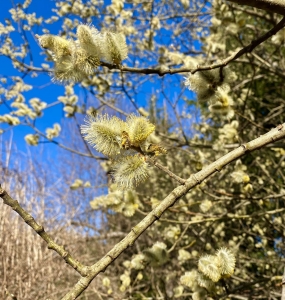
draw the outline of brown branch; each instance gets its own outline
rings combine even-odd
[[[227,66],[230,62],[234,61],[243,55],[251,52],[259,45],[274,35],[285,26],[285,16],[279,23],[266,33],[260,37],[254,40],[248,45],[241,49],[237,50],[231,55],[225,59],[220,63],[215,63],[210,65],[202,66],[198,66],[195,68],[184,67],[178,68],[168,68],[164,66],[160,66],[152,68],[137,68],[125,66],[119,66],[110,64],[105,62],[101,62],[101,66],[104,66],[111,70],[118,70],[118,72],[127,72],[143,74],[148,75],[152,74],[156,74],[162,77],[167,74],[173,75],[180,73],[189,73],[193,74],[199,71],[203,71],[210,70]],[[53,70],[46,70],[32,66],[27,65],[19,61],[18,62],[24,67],[31,71],[36,71],[40,72],[47,71],[49,72]],[[241,2],[244,0],[236,0]],[[254,0],[257,2],[259,0]],[[285,1],[284,6],[285,8]],[[262,0],[259,1],[262,2]]]
[[[18,201],[13,199],[0,185],[0,196],[3,200],[4,204],[10,206],[14,211],[18,213],[21,218],[44,240],[47,243],[48,249],[51,249],[58,253],[65,261],[68,264],[76,270],[81,276],[85,276],[87,272],[87,267],[83,265],[72,257],[69,252],[65,250],[63,246],[58,245],[45,231],[43,226],[38,224],[32,216],[25,210],[21,207]]]
[[[253,41],[248,45],[241,49],[237,50],[231,55],[225,59],[220,63],[215,63],[210,65],[204,66],[199,66],[199,65],[195,68],[184,67],[178,68],[169,68],[164,66],[160,66],[152,68],[136,68],[124,66],[113,65],[105,62],[101,62],[101,66],[107,67],[110,70],[118,70],[118,72],[126,72],[142,74],[148,75],[152,74],[156,74],[162,77],[163,76],[168,74],[172,75],[180,73],[189,73],[193,74],[199,71],[206,71],[219,68],[223,68],[243,55],[251,52],[258,46],[275,34],[285,26],[285,17],[282,20],[266,33],[260,37]],[[17,60],[16,61],[23,67],[30,71],[45,72],[53,72],[49,69],[38,68],[33,66],[28,65]],[[260,3],[263,2],[268,4],[268,2],[273,2],[273,0],[252,0],[248,2]],[[285,16],[285,2],[282,0],[275,0],[274,3],[280,2],[279,9],[284,6],[284,16]],[[230,1],[242,4],[247,4],[248,0],[230,0]],[[282,1],[284,4],[281,4]]]
[[[120,69],[120,71],[125,72],[139,73],[146,74],[158,74],[159,76],[163,76],[167,74],[173,75],[173,74],[189,72],[193,74],[199,71],[204,71],[227,66],[231,62],[235,60],[245,54],[251,52],[259,45],[274,35],[285,26],[285,16],[279,23],[266,33],[260,37],[254,40],[248,45],[241,49],[237,50],[231,55],[220,63],[213,64],[205,66],[197,66],[196,68],[192,69],[188,67],[184,67],[173,69],[168,68],[164,67],[150,68],[135,68],[123,66]],[[100,64],[109,68],[110,69],[117,69],[117,66],[105,63]]]
[[[230,152],[189,178],[185,183],[180,185],[176,188],[154,209],[139,223],[135,226],[127,236],[117,244],[100,260],[88,268],[88,273],[85,277],[81,277],[72,289],[72,290],[65,295],[61,300],[74,300],[88,287],[91,282],[99,273],[104,271],[117,257],[129,247],[133,245],[140,235],[157,220],[158,220],[165,211],[170,207],[174,205],[177,200],[183,196],[190,190],[212,175],[219,171],[227,165],[246,154],[274,142],[285,138],[285,123],[254,140],[245,144]]]
[[[147,156],[146,161],[149,163],[166,173],[172,178],[181,184],[183,184],[187,181],[186,180],[178,176],[172,172],[166,167],[165,167],[157,162],[156,160],[155,162],[155,159],[148,157]]]
[[[240,113],[238,112],[240,111],[234,110],[234,112],[242,118],[246,120],[250,123],[258,128],[261,128],[259,129],[265,130],[265,129],[264,127],[259,125],[253,121],[251,120],[247,117]]]
[[[39,130],[33,125],[30,123],[28,123],[27,126],[31,127],[37,134],[43,137],[49,141],[50,142],[54,144],[55,144],[63,149],[64,149],[72,153],[74,153],[84,157],[88,157],[97,159],[98,160],[108,160],[107,158],[103,157],[96,156],[92,154],[93,153],[89,151],[89,155],[88,153],[84,153],[68,147],[58,142],[53,139],[49,139],[46,135]]]
[[[285,300],[285,267],[284,270],[282,280],[282,293],[281,300]]]
[[[285,16],[285,1],[283,0],[228,0],[228,1],[236,3],[239,5],[245,5],[261,9],[266,11],[275,13],[280,14]]]
[[[238,10],[254,17],[257,17],[262,19],[274,25],[275,25],[275,24],[274,20],[268,17],[268,15],[264,14],[264,12],[257,11],[253,9],[253,10],[248,9],[238,6],[239,7],[236,6],[232,7],[234,10]]]

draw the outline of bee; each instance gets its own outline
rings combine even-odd
[[[125,131],[123,131],[121,135],[121,144],[122,148],[127,150],[131,147],[131,143],[128,133]]]
[[[157,156],[161,154],[166,154],[167,152],[167,150],[159,145],[155,144],[150,144],[147,149],[148,154],[149,153],[153,153],[156,157]]]

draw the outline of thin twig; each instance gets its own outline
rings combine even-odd
[[[282,280],[282,289],[281,300],[285,300],[285,266],[284,269]]]
[[[180,236],[179,237],[174,243],[172,246],[167,252],[170,253],[172,252],[183,238],[185,234],[190,226],[190,224],[187,224],[187,225]]]
[[[155,162],[155,159],[148,157],[147,156],[146,161],[149,163],[166,173],[172,178],[181,184],[183,184],[187,181],[186,180],[178,176],[172,172],[166,167],[165,167],[157,162],[156,160]]]
[[[129,116],[127,115],[129,114],[124,111],[111,104],[110,102],[106,101],[101,97],[100,96],[95,94],[95,92],[91,89],[88,91],[96,98],[97,96],[97,98],[100,102],[116,111],[125,116]]]
[[[247,117],[240,113],[236,110],[234,110],[235,113],[241,117],[246,120],[253,125],[263,130],[265,130],[265,128],[259,125],[253,121],[251,120]]]
[[[34,126],[31,124],[26,124],[29,126],[34,129],[35,132],[46,139],[50,142],[53,143],[66,150],[79,155],[82,156],[87,157],[94,158],[98,160],[107,160],[107,158],[103,157],[96,156],[91,153],[91,154],[81,152],[68,147],[58,142],[53,139],[48,139],[48,137]]]

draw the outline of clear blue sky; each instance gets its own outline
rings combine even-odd
[[[32,98],[36,97],[41,99],[43,101],[49,103],[56,101],[58,95],[63,93],[64,87],[59,85],[53,84],[49,75],[48,74],[44,74],[32,79],[29,75],[24,78],[25,82],[33,86],[33,89],[24,93],[27,101]],[[47,0],[41,1],[37,0],[33,1],[28,10],[31,12],[35,11],[38,17],[41,16],[46,19],[51,15],[51,10],[56,6],[54,1]],[[34,133],[31,128],[23,126],[16,126],[13,130],[13,141],[19,150],[26,152],[27,148],[26,142],[24,140],[24,136],[29,133]],[[37,122],[37,126],[42,130],[49,126],[51,127],[53,123],[51,120],[60,121],[62,114],[58,108],[51,108],[46,110],[43,117]],[[5,76],[22,76],[13,67],[10,60],[3,56],[0,56],[0,75]],[[39,66],[43,62],[43,58],[40,55],[41,50],[32,35],[28,33],[27,38],[33,54],[34,65]],[[5,18],[11,18],[9,11],[13,6],[12,1],[6,0],[8,1],[1,1],[0,18],[1,23],[5,24]],[[3,143],[11,138],[11,131],[8,131],[2,135],[2,141]],[[14,42],[21,40],[16,26],[16,31],[11,34]],[[9,111],[5,105],[0,105],[0,115]],[[49,25],[49,29],[57,31],[58,29],[58,25]],[[38,33],[42,35],[42,32]]]
[[[13,166],[13,162],[23,160],[22,164],[29,163],[29,157],[34,158],[38,163],[38,168],[52,168],[51,174],[53,178],[48,178],[52,183],[57,178],[65,176],[59,172],[63,169],[57,168],[62,162],[62,155],[65,155],[69,165],[66,165],[64,172],[68,173],[68,168],[76,170],[75,175],[64,177],[66,181],[79,178],[91,181],[91,184],[96,183],[97,178],[94,178],[94,173],[96,169],[96,161],[89,158],[83,159],[74,159],[74,156],[68,161],[71,156],[67,151],[61,150],[55,145],[46,141],[46,142],[36,147],[27,145],[24,139],[25,135],[35,132],[27,126],[16,126],[12,129],[0,135],[0,143],[3,145],[0,148],[2,161],[6,161],[7,155],[5,146],[11,142],[13,146],[21,152],[20,156],[16,150],[12,155],[9,167]],[[31,77],[30,74],[24,77],[25,83],[29,84],[33,86],[32,90],[24,93],[27,104],[30,99],[35,97],[49,104],[57,101],[57,97],[64,94],[64,86],[52,82],[50,75],[46,74],[41,74],[37,77]],[[47,127],[52,127],[55,122],[65,125],[65,137],[68,137],[67,143],[72,139],[72,131],[69,135],[64,113],[57,105],[48,109],[44,110],[44,115],[36,121],[36,127],[40,130],[44,132]],[[161,88],[160,83],[165,79],[155,75],[147,77],[144,84],[140,86],[140,92],[136,95],[136,99],[138,106],[146,106],[151,94],[156,94],[155,89]],[[52,10],[55,6],[56,1],[50,0],[33,0],[27,12],[35,12],[37,17],[41,16],[47,20],[51,15]],[[33,35],[27,32],[27,36],[33,57],[34,66],[41,67],[45,57],[42,50],[37,43]],[[13,67],[11,63],[7,58],[0,55],[0,76],[22,76]],[[1,0],[0,22],[4,23],[6,18],[10,18],[9,10],[13,7],[12,1]],[[174,75],[171,79],[180,78],[176,82],[177,85],[166,86],[168,96],[170,97],[181,92],[180,80],[186,75]],[[33,33],[43,34],[42,29],[47,28],[51,33],[56,34],[61,30],[61,23],[45,24]],[[17,26],[16,31],[11,34],[14,43],[22,42]],[[0,104],[0,116],[10,111],[4,104]],[[85,96],[81,88],[76,85],[75,92],[79,98]],[[101,194],[107,191],[104,188],[93,191],[93,198],[96,193]],[[166,45],[169,43],[169,32],[164,41]],[[86,197],[85,204],[89,207],[90,198]],[[161,94],[160,104],[163,104],[163,95]],[[8,127],[0,123],[0,129]],[[191,96],[192,95],[188,90],[185,95]],[[132,59],[130,59],[128,65],[132,66]],[[112,1],[105,1],[106,5]],[[21,1],[15,0],[18,4]],[[150,66],[154,62],[149,62]],[[83,115],[79,117],[83,120]],[[65,182],[65,187],[69,185]],[[128,79],[131,80],[130,74]],[[152,82],[150,78],[154,79]],[[131,106],[128,101],[128,105]]]
[[[47,74],[41,74],[37,77],[31,77],[29,73],[28,75],[24,77],[25,83],[32,85],[33,89],[24,93],[27,102],[32,98],[36,97],[49,104],[55,102],[58,96],[64,94],[64,86],[52,82],[51,77]],[[21,151],[25,153],[31,151],[38,154],[38,147],[28,146],[24,140],[25,134],[34,133],[32,129],[26,126],[16,126],[11,130],[5,132],[0,138],[3,144],[13,139],[13,144]],[[57,106],[45,110],[43,116],[36,121],[36,125],[39,130],[43,131],[48,127],[52,127],[55,122],[62,123],[64,112]],[[50,17],[56,2],[52,0],[33,0],[27,12],[35,12],[37,17],[42,16],[45,20]],[[42,50],[37,43],[34,37],[28,31],[27,36],[33,57],[34,66],[40,67],[43,62],[45,56],[41,54]],[[150,95],[156,88],[156,84],[147,80],[141,88],[141,93],[137,95],[138,106],[146,106],[145,95]],[[18,73],[13,67],[11,63],[6,57],[0,56],[0,75],[7,76],[24,75]],[[0,18],[0,22],[4,23],[6,18],[10,18],[9,10],[13,7],[13,2],[8,0],[1,3]],[[42,34],[42,27],[47,28],[52,33],[57,34],[61,28],[61,24],[56,22],[55,24],[46,24],[40,27],[37,33],[37,27],[35,33]],[[58,147],[50,143],[44,143],[44,155],[55,155]],[[12,33],[12,38],[14,42],[22,40],[16,27],[16,31]],[[180,87],[176,88],[172,86],[168,88],[168,95],[180,92]],[[0,107],[0,115],[9,112],[8,108],[3,103]],[[83,91],[77,85],[74,92],[80,97],[84,97]],[[105,1],[105,4],[109,4],[112,1]],[[164,79],[158,77],[159,81]],[[0,124],[0,128],[4,126],[3,124]],[[165,41],[166,45],[169,42]],[[21,1],[14,1],[18,3]]]

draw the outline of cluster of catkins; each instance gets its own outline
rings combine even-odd
[[[99,66],[101,61],[116,65],[120,65],[121,61],[127,58],[128,54],[128,50],[124,36],[122,33],[118,33],[107,31],[100,33],[95,27],[83,24],[78,26],[77,31],[77,40],[66,39],[55,35],[47,34],[41,35],[43,36],[36,35],[37,38],[41,47],[52,52],[52,57],[55,63],[54,72],[54,79],[60,82],[77,82],[82,80],[93,73],[95,68]]]
[[[230,91],[230,87],[229,83],[233,82],[235,79],[235,74],[228,69],[224,68],[225,69],[217,69],[197,72],[193,74],[189,74],[185,81],[185,85],[191,90],[197,93],[197,97],[200,102],[207,102],[209,105],[209,109],[212,113],[221,115],[225,116],[230,119],[234,116],[233,104],[233,99],[229,95]]]
[[[234,255],[231,250],[223,247],[217,251],[215,255],[205,255],[201,256],[199,260],[198,265],[199,273],[195,270],[190,271],[185,273],[180,279],[181,283],[191,288],[193,292],[192,297],[193,299],[198,300],[206,299],[207,293],[211,293],[215,292],[215,283],[223,278],[227,278],[233,275],[235,267],[236,260]]]
[[[158,145],[150,142],[150,135],[155,131],[155,125],[149,122],[145,117],[132,114],[127,117],[126,122],[115,116],[110,117],[107,114],[95,116],[89,115],[86,120],[86,124],[81,126],[81,131],[84,136],[85,140],[95,147],[100,152],[112,159],[113,177],[119,188],[127,188],[131,189],[148,177],[148,165],[146,161],[146,155],[157,155],[166,153],[165,149]]]

